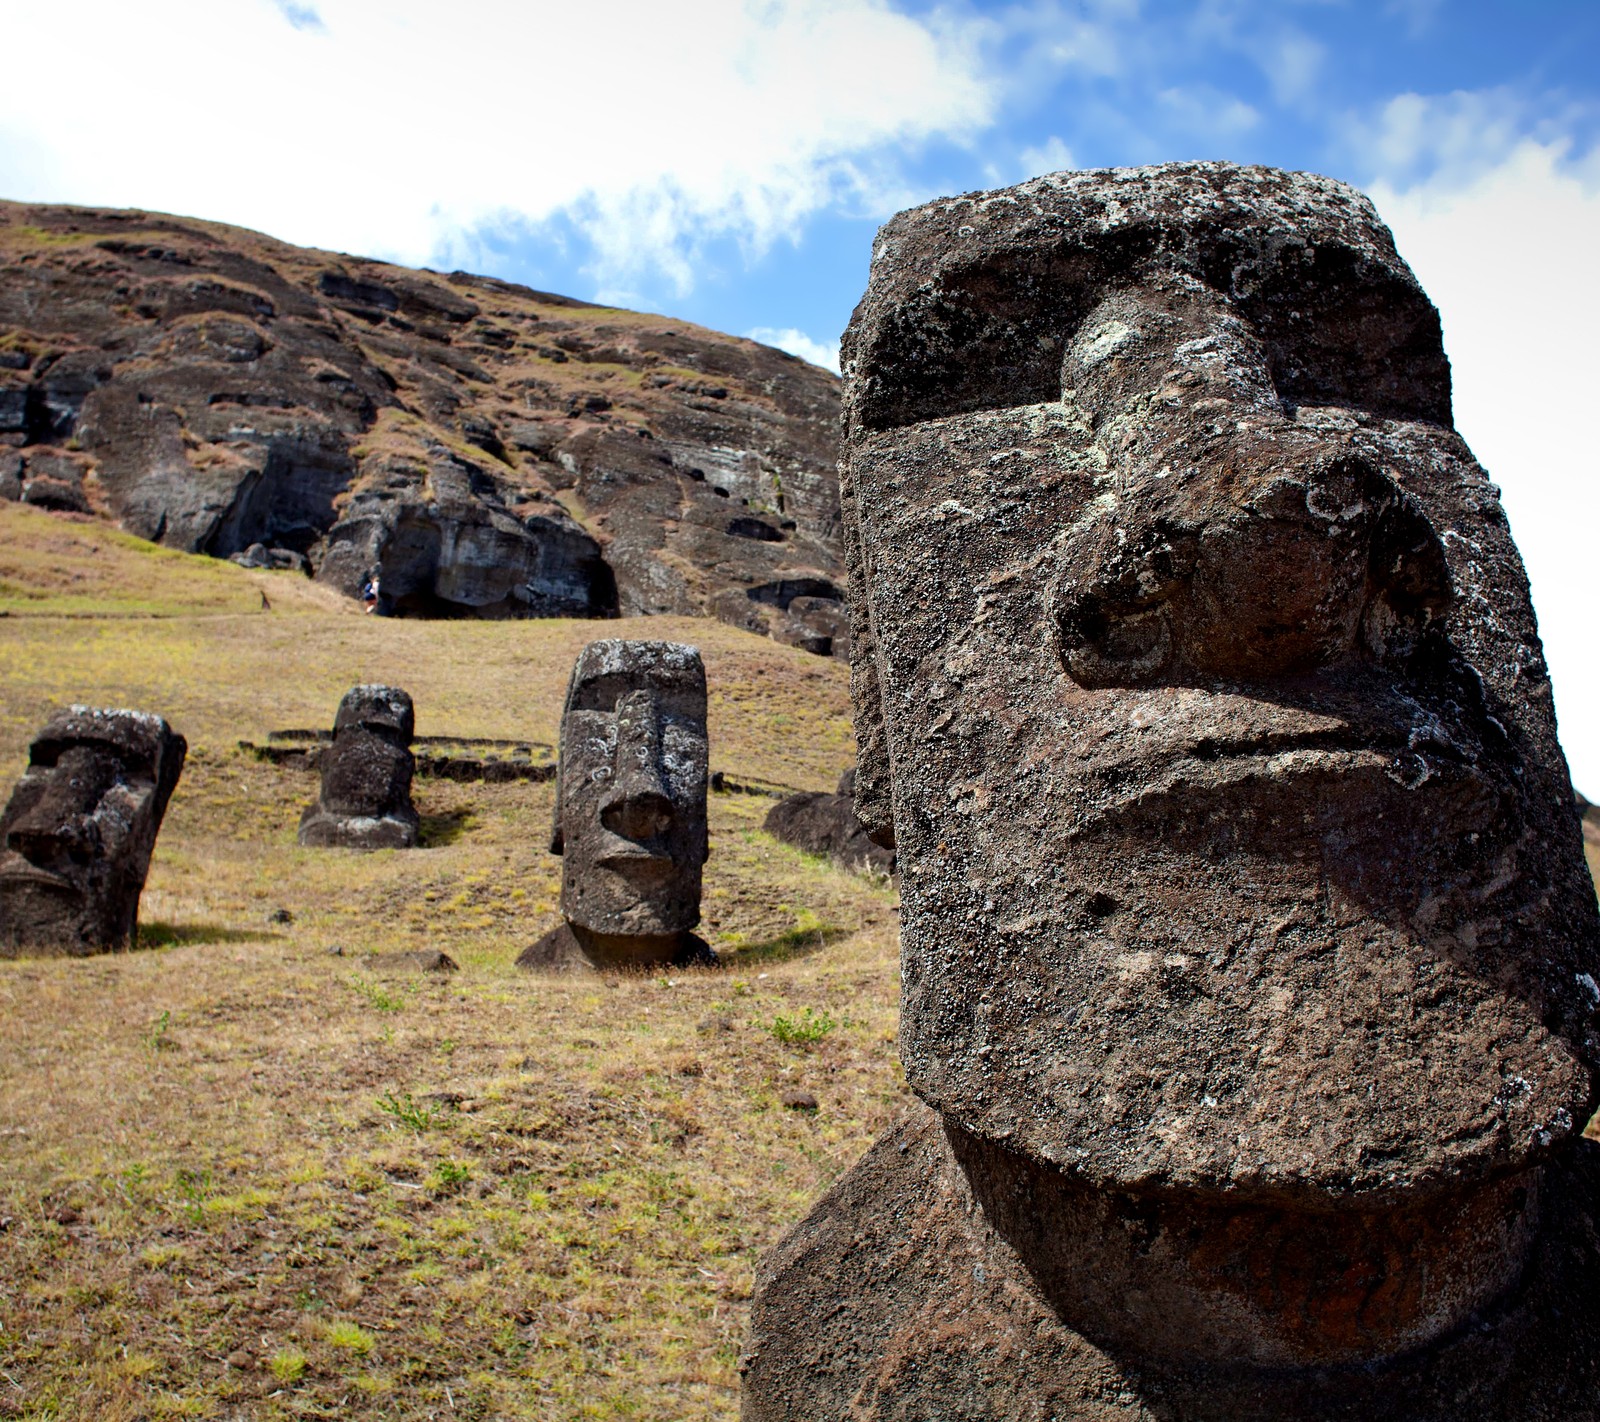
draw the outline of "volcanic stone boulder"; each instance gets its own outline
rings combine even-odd
[[[563,856],[562,909],[565,922],[518,958],[523,967],[552,970],[587,966],[613,968],[714,961],[710,948],[692,930],[699,922],[703,865],[709,853],[707,818],[708,751],[705,671],[697,648],[670,642],[609,639],[590,643],[579,656],[568,687],[560,735],[557,808],[550,850]]]
[[[836,793],[799,792],[782,799],[767,815],[762,828],[778,839],[805,852],[829,857],[843,867],[885,875],[893,874],[896,861],[892,850],[873,842],[857,814],[854,799],[855,771],[852,767],[841,776]]]
[[[898,853],[903,897],[901,1058],[921,1105],[839,1184],[763,1265],[746,1359],[745,1418],[1559,1418],[1600,1416],[1600,1167],[1581,1133],[1594,1105],[1600,931],[1524,574],[1495,490],[1454,431],[1438,318],[1367,200],[1332,180],[1257,168],[1190,164],[1053,176],[907,211],[881,232],[867,295],[847,332],[844,483],[862,820]]]
[[[416,844],[420,820],[410,798],[415,765],[410,746],[415,729],[412,699],[402,689],[363,684],[351,689],[342,700],[336,716],[333,741],[321,754],[321,784],[318,799],[303,813],[298,836],[301,845],[360,849],[409,848]]]
[[[81,955],[134,947],[137,939],[138,906],[159,827],[185,761],[186,741],[160,717],[139,712],[74,706],[50,719],[31,745],[28,766],[0,819],[0,957],[50,953]]]

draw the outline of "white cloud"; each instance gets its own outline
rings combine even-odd
[[[886,0],[699,0],[678,6],[635,0],[575,6],[496,0],[319,0],[313,5],[285,0],[85,0],[74,13],[72,102],[64,102],[48,65],[14,65],[0,91],[0,191],[11,197],[176,210],[261,228],[292,241],[442,265],[464,259],[478,242],[566,216],[595,243],[595,281],[614,286],[643,271],[662,271],[687,290],[707,241],[731,237],[755,253],[791,235],[818,209],[845,204],[879,212],[897,197],[894,165],[881,155],[941,137],[959,139],[989,124],[998,100],[982,70],[978,29],[936,16],[921,21],[893,11]],[[14,53],[46,53],[59,44],[59,17],[43,4],[8,8],[7,44]]]
[[[1184,133],[1190,141],[1226,141],[1250,130],[1259,123],[1260,115],[1251,105],[1209,85],[1198,85],[1185,88],[1167,88],[1155,96],[1165,122],[1171,131]]]
[[[840,370],[840,344],[839,340],[819,341],[796,328],[782,328],[756,327],[744,333],[749,339],[787,351],[809,362],[838,374]]]
[[[1343,145],[1370,173],[1396,184],[1411,185],[1425,180],[1437,187],[1459,187],[1502,163],[1530,130],[1531,116],[1527,103],[1509,88],[1476,91],[1460,91],[1446,95],[1399,94],[1374,114],[1353,118],[1346,124]]]
[[[1385,16],[1398,19],[1405,25],[1408,35],[1413,38],[1419,38],[1433,28],[1442,8],[1443,0],[1388,0],[1383,9]]]
[[[1021,179],[1075,169],[1078,165],[1069,147],[1058,136],[1051,136],[1041,145],[1023,149],[1018,156],[1018,170]]]
[[[1277,101],[1283,106],[1291,108],[1312,101],[1320,79],[1327,51],[1321,44],[1298,31],[1287,30],[1277,34],[1256,50],[1256,57]]]
[[[1405,256],[1441,310],[1446,348],[1453,365],[1456,424],[1502,490],[1511,525],[1527,565],[1556,695],[1563,740],[1578,788],[1600,797],[1600,656],[1595,656],[1595,566],[1600,560],[1600,458],[1593,428],[1600,363],[1595,339],[1600,323],[1600,149],[1572,164],[1563,143],[1507,139],[1504,96],[1474,105],[1463,95],[1432,108],[1426,99],[1391,108],[1389,130],[1404,141],[1379,157],[1411,167],[1427,135],[1442,162],[1438,177],[1404,186],[1384,179],[1369,188]],[[1468,116],[1476,111],[1484,122],[1475,146]],[[1472,154],[1495,154],[1490,167]]]

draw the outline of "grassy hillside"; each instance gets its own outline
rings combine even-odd
[[[892,892],[781,847],[758,829],[770,800],[715,794],[703,930],[728,960],[723,970],[621,979],[531,979],[511,967],[517,951],[555,922],[560,862],[546,852],[553,787],[416,782],[426,847],[367,855],[299,849],[294,830],[314,779],[243,756],[235,743],[280,727],[329,724],[340,694],[357,680],[393,680],[416,697],[420,733],[555,739],[566,674],[580,645],[597,635],[672,636],[701,646],[711,681],[712,764],[738,779],[827,788],[851,756],[846,668],[707,621],[424,623],[369,619],[297,578],[172,554],[92,524],[0,505],[0,795],[10,794],[29,737],[53,707],[76,700],[160,710],[191,740],[190,760],[163,830],[143,904],[145,952],[93,960],[0,962],[0,1418],[731,1418],[737,1414],[736,1360],[756,1258],[893,1116],[903,1090],[893,1055],[896,991]],[[445,977],[370,966],[368,953],[441,947],[461,966]],[[783,1106],[789,1089],[814,1093],[815,1113]]]
[[[712,763],[736,779],[828,788],[851,756],[846,668],[707,621],[426,623],[372,619],[298,578],[173,554],[99,526],[0,503],[0,795],[10,794],[29,737],[53,707],[75,700],[158,709],[190,738],[191,758],[163,829],[144,902],[145,952],[90,960],[0,963],[0,1418],[34,1419],[252,1418],[734,1419],[738,1358],[756,1259],[892,1119],[905,1097],[894,1049],[897,989],[892,891],[782,848],[758,829],[770,800],[713,795],[704,930],[727,959],[722,970],[601,979],[530,979],[511,967],[517,951],[555,922],[560,863],[546,852],[553,787],[416,782],[426,847],[367,855],[299,849],[294,830],[314,780],[242,755],[235,744],[278,727],[325,725],[352,682],[389,679],[412,691],[420,733],[555,739],[563,686],[576,651],[595,635],[673,636],[701,646],[710,672]],[[461,967],[444,977],[369,964],[369,953],[443,948]],[[793,1090],[815,1095],[814,1113],[783,1104]]]

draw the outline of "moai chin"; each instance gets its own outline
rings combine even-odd
[[[672,642],[607,639],[590,643],[577,658],[568,687],[560,733],[557,801],[550,850],[563,857],[561,907],[565,923],[528,950],[518,962],[532,968],[628,967],[713,960],[709,947],[692,931],[699,923],[703,866],[709,854],[707,815],[708,750],[705,670],[697,648]]]
[[[1594,1106],[1600,930],[1522,567],[1494,489],[1454,431],[1438,318],[1367,199],[1333,180],[1260,168],[1186,164],[1058,175],[903,212],[879,233],[868,291],[845,337],[844,506],[851,572],[861,818],[896,845],[902,879],[903,1065],[922,1102],[777,1250],[762,1271],[746,1364],[745,1418],[958,1417],[1589,1417],[1597,1414],[1596,1149],[1578,1138]]]
[[[53,716],[31,743],[28,766],[0,818],[0,957],[43,954],[83,955],[134,947],[137,940],[138,906],[159,828],[185,759],[187,744],[162,718],[134,711],[74,706]]]
[[[345,694],[337,711],[332,743],[321,752],[321,779],[318,798],[302,815],[298,835],[301,845],[367,850],[414,847],[420,822],[410,796],[415,764],[410,746],[414,733],[414,708],[409,694],[397,688],[377,685],[358,685]]]

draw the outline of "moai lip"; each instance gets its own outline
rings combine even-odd
[[[550,848],[563,856],[561,909],[572,936],[590,961],[600,966],[641,966],[705,952],[691,931],[699,922],[703,865],[709,853],[706,802],[708,767],[705,671],[697,648],[670,642],[608,639],[590,643],[578,657],[569,683],[560,736],[557,809]]]
[[[31,744],[28,766],[0,819],[0,957],[53,953],[80,955],[134,947],[137,939],[138,906],[160,824],[186,758],[187,741],[158,716],[132,711],[74,706],[52,717]]]
[[[1455,1185],[1523,1167],[1583,1127],[1593,1104],[1596,918],[1523,570],[1494,490],[1455,432],[1437,317],[1367,200],[1332,180],[1224,164],[1062,175],[914,209],[886,225],[846,345],[846,523],[858,582],[857,705],[863,808],[884,830],[887,785],[903,880],[904,1066],[919,1096],[975,1133],[1117,1188],[1218,1189],[1316,1204]]]
[[[375,685],[358,685],[345,694],[337,711],[332,742],[322,753],[319,798],[302,814],[298,842],[307,846],[363,849],[408,848],[416,844],[420,821],[410,796],[415,765],[410,746],[414,733],[414,708],[409,694],[397,688]]]

